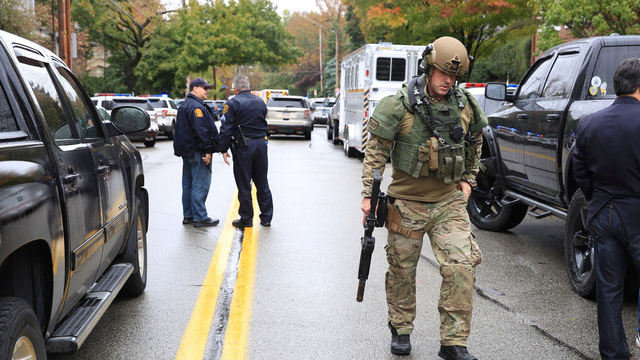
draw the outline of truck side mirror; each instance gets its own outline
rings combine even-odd
[[[506,99],[506,85],[502,83],[487,83],[485,89],[485,97],[492,100],[503,101]]]
[[[147,112],[139,108],[132,106],[121,106],[113,109],[111,113],[111,122],[118,130],[125,134],[128,134],[146,130],[150,125],[150,118]]]

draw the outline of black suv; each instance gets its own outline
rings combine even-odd
[[[73,352],[79,348],[119,292],[132,296],[140,295],[146,287],[147,273],[146,236],[148,220],[148,196],[145,190],[141,156],[124,134],[145,130],[150,122],[148,114],[138,108],[125,106],[113,109],[111,121],[103,121],[80,84],[68,68],[55,54],[36,44],[0,30],[0,359],[45,359],[47,352],[58,353]]]
[[[487,84],[486,93],[487,98],[507,103],[488,117],[490,122],[483,132],[482,162],[487,168],[478,175],[478,186],[474,188],[468,204],[470,219],[478,228],[495,231],[505,231],[518,225],[527,214],[537,218],[553,215],[566,220],[565,237],[565,260],[569,279],[575,291],[582,296],[591,297],[595,294],[595,281],[593,243],[585,226],[586,199],[576,184],[573,173],[572,160],[576,137],[575,130],[580,119],[611,104],[615,96],[613,89],[613,75],[616,67],[623,59],[640,56],[640,36],[607,36],[577,40],[552,48],[540,56],[525,75],[515,94],[509,94],[505,84]]]

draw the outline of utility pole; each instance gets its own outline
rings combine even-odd
[[[213,78],[213,82],[214,96],[214,100],[217,100],[217,91],[216,74],[216,69],[215,65],[212,66]]]
[[[334,92],[334,96],[337,96],[337,91],[336,91],[339,87],[339,80],[340,82],[339,73],[339,60],[338,62],[339,54],[339,43],[338,28],[336,28],[335,33],[335,44],[336,42],[335,49],[335,81]]]
[[[58,0],[58,4],[59,40],[59,54],[63,61],[72,69],[71,46],[70,16],[70,0]]]
[[[322,26],[319,26],[319,52],[320,72],[320,84],[321,88],[320,95],[324,97],[323,86],[323,70],[322,51]]]

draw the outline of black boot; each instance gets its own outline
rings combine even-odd
[[[463,346],[446,346],[442,345],[438,354],[442,359],[449,360],[477,360],[477,358],[468,353],[467,347]]]
[[[391,348],[391,352],[396,355],[409,355],[411,351],[410,336],[409,334],[402,335],[398,335],[397,331],[390,323],[389,325],[392,335]]]

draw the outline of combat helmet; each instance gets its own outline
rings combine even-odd
[[[458,40],[452,37],[444,36],[437,39],[426,47],[422,55],[423,56],[421,67],[422,72],[428,73],[430,67],[432,66],[449,75],[461,76],[468,70],[470,61],[471,60],[464,45]]]

